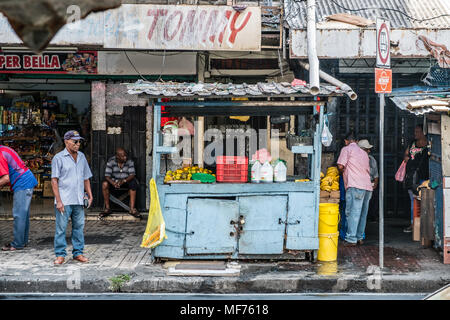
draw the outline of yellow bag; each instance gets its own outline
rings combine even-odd
[[[152,178],[150,182],[150,193],[151,197],[150,206],[147,224],[146,228],[141,245],[142,248],[153,248],[159,245],[163,240],[167,238],[165,231],[165,223],[163,218],[157,189],[156,184],[154,179]]]

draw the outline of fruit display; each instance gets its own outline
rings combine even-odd
[[[188,167],[182,168],[172,171],[167,171],[164,179],[164,183],[168,183],[170,181],[188,181],[192,179],[192,175],[196,173],[201,173],[210,174],[215,177],[215,174],[212,174],[212,171],[208,169],[197,167],[199,166],[191,166],[193,167]]]
[[[324,191],[338,191],[339,189],[339,172],[337,168],[338,167],[328,167],[326,175],[321,174],[322,179],[321,180],[320,189]]]

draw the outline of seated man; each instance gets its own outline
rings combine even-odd
[[[102,185],[102,191],[105,203],[105,210],[99,214],[100,218],[104,218],[112,213],[110,206],[110,191],[115,189],[124,188],[129,189],[130,201],[130,214],[137,218],[142,218],[135,208],[135,204],[138,182],[135,176],[135,172],[134,163],[131,159],[127,159],[127,154],[123,148],[116,148],[116,155],[110,158],[106,164],[105,173],[105,179]]]

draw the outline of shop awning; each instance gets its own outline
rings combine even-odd
[[[287,82],[259,82],[255,84],[211,83],[204,83],[200,82],[196,83],[154,82],[147,82],[139,79],[137,82],[127,85],[129,94],[146,94],[150,96],[159,97],[163,96],[166,97],[222,97],[227,98],[239,96],[244,97],[287,96],[306,96],[313,97],[309,92],[309,85],[293,85]],[[339,96],[344,94],[344,91],[333,85],[321,84],[319,96]]]
[[[399,109],[411,112],[416,115],[422,115],[428,113],[450,113],[450,86],[444,87],[414,86],[413,87],[409,87],[394,89],[392,93],[388,95],[389,98]]]

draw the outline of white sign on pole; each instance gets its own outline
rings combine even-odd
[[[388,20],[377,18],[376,23],[376,66],[379,68],[390,68],[390,25]]]

